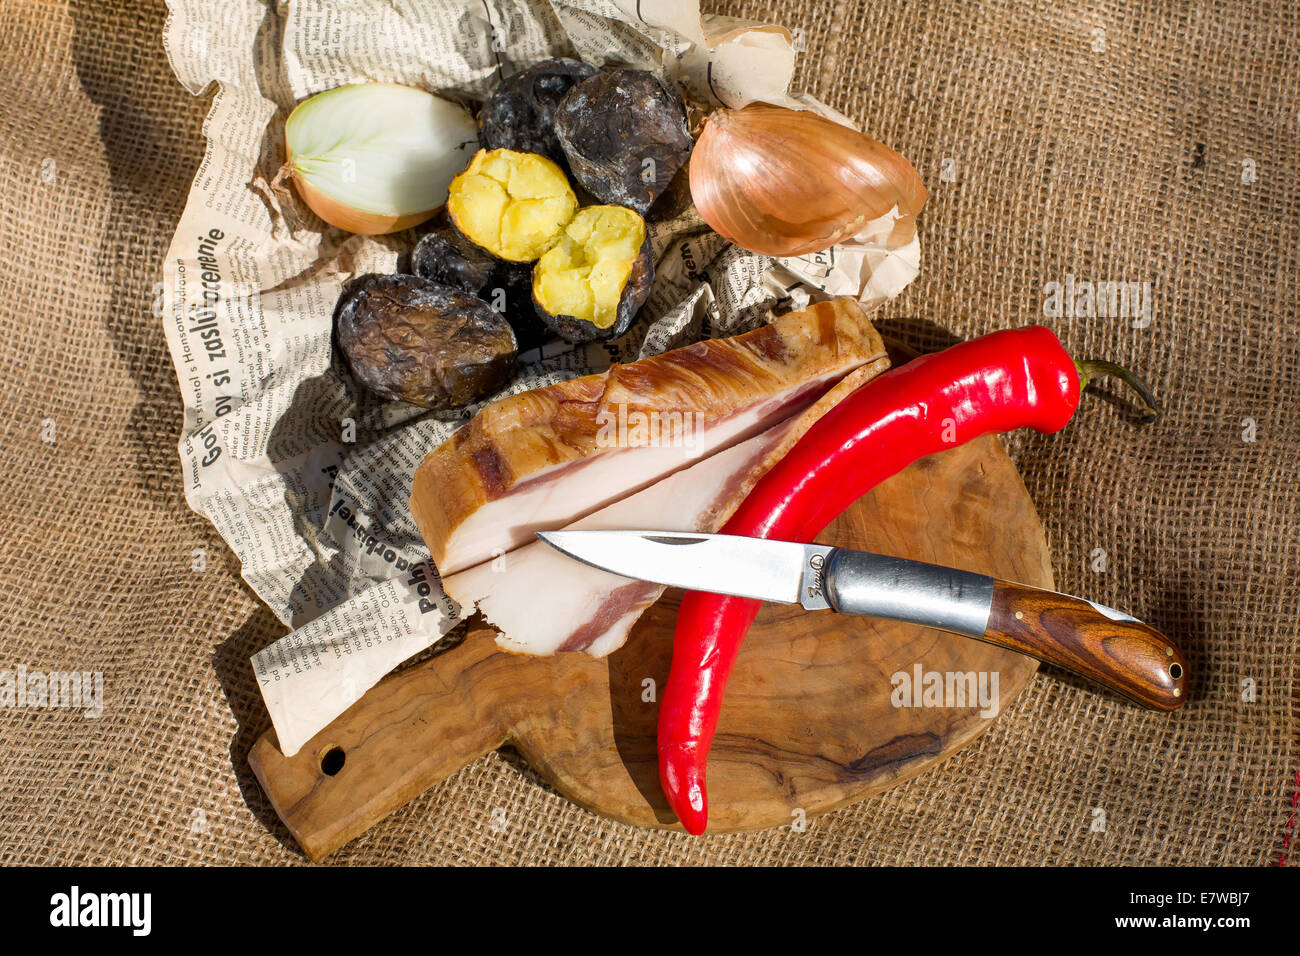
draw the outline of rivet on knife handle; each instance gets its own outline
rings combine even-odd
[[[1127,615],[1075,597],[935,565],[836,548],[825,559],[824,579],[825,601],[839,612],[892,618],[943,629],[1008,648],[1064,668],[1108,687],[1149,708],[1171,711],[1185,703],[1187,664],[1177,645],[1155,629]],[[804,607],[813,606],[805,596]]]

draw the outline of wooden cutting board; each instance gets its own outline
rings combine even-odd
[[[659,789],[656,748],[657,695],[668,674],[674,618],[682,592],[670,590],[638,623],[625,647],[604,660],[572,652],[544,658],[511,655],[496,648],[490,629],[473,630],[460,645],[385,679],[290,758],[280,753],[273,730],[255,742],[248,759],[275,809],[310,858],[319,859],[474,760],[508,742],[563,795],[593,812],[644,827],[678,827]],[[979,706],[894,706],[894,674],[997,674],[998,706],[1008,707],[1037,668],[1037,661],[980,642],[912,625],[769,605],[760,612],[735,666],[709,762],[710,833],[783,826],[883,791],[960,750],[991,724]],[[935,562],[1041,587],[1054,587],[1046,541],[1030,496],[997,439],[988,437],[920,461],[860,499],[818,541]]]

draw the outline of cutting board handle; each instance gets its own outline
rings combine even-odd
[[[319,860],[434,785],[507,741],[506,709],[497,705],[511,694],[510,656],[499,653],[492,631],[478,630],[469,634],[461,644],[381,682],[289,758],[280,751],[274,731],[266,732],[251,748],[248,761],[277,813],[311,860]]]

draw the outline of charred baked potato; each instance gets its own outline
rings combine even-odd
[[[367,276],[345,288],[335,315],[336,338],[356,381],[378,395],[435,409],[456,408],[486,396],[503,385],[515,369],[517,345],[515,335],[507,320],[477,297],[450,286],[409,275]]]
[[[653,282],[654,268],[645,220],[637,212],[623,206],[603,205],[582,208],[564,228],[561,238],[539,259],[533,270],[532,295],[538,314],[548,327],[569,342],[607,341],[625,333],[648,295]]]
[[[488,286],[503,262],[463,237],[444,217],[435,220],[433,227],[419,239],[411,254],[410,271],[421,278],[447,285],[475,295]]]
[[[518,351],[522,353],[540,345],[549,333],[536,314],[532,303],[530,266],[498,259],[469,241],[446,221],[440,221],[420,239],[411,255],[411,271],[422,278],[453,287],[482,299],[497,312],[502,313],[515,331]]]
[[[568,165],[554,127],[555,114],[562,99],[572,86],[595,73],[598,68],[574,59],[555,58],[543,61],[502,81],[479,113],[478,121],[480,142],[488,150],[504,148],[517,151],[537,153],[546,156],[564,167]]]
[[[575,179],[601,202],[631,207],[644,216],[658,196],[667,189],[675,173],[686,163],[693,145],[681,99],[665,88],[651,72],[607,67],[571,87],[555,113],[555,130]]]

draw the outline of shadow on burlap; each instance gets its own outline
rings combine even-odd
[[[1007,442],[1044,519],[1060,588],[1129,609],[1178,638],[1189,654],[1195,685],[1189,705],[1171,717],[1143,712],[1047,667],[987,734],[952,760],[889,793],[815,820],[807,832],[773,831],[700,840],[613,824],[566,803],[509,753],[488,756],[430,791],[330,858],[337,863],[1273,863],[1280,856],[1296,781],[1300,557],[1297,283],[1299,188],[1290,168],[1299,150],[1297,11],[1284,5],[1249,12],[1220,5],[820,3],[727,4],[724,12],[782,21],[806,40],[799,83],[911,158],[929,187],[922,277],[880,316],[882,327],[923,348],[945,344],[930,322],[961,338],[1028,321],[1047,321],[1075,354],[1109,357],[1144,370],[1164,402],[1164,424],[1137,432],[1108,403],[1092,401],[1059,436],[1016,435]],[[161,47],[162,7],[138,2],[116,12],[79,0],[66,7],[7,3],[0,14],[0,223],[6,242],[0,262],[0,629],[1,669],[102,671],[104,716],[15,708],[0,710],[0,863],[294,862],[303,860],[247,770],[246,750],[269,724],[246,659],[283,631],[240,581],[234,560],[209,526],[185,507],[177,458],[181,400],[154,306],[164,253],[201,158],[206,98],[189,98],[172,76]],[[1076,279],[1149,282],[1154,306],[1149,328],[1118,318],[1043,318],[1047,283]],[[505,807],[510,825],[499,835],[490,827],[492,809]]]

